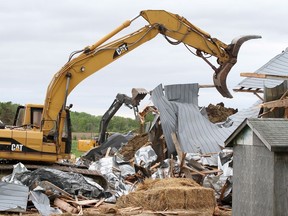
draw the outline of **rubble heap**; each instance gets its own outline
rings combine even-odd
[[[39,168],[33,171],[28,170],[20,164],[15,166],[12,174],[2,178],[2,186],[0,183],[0,194],[3,187],[12,192],[4,193],[7,198],[18,196],[22,199],[21,209],[15,209],[16,200],[12,206],[0,201],[0,211],[13,212],[38,211],[41,215],[59,214],[63,213],[85,215],[151,215],[167,214],[188,215],[231,215],[232,193],[232,171],[233,152],[226,151],[205,153],[199,152],[189,152],[182,149],[176,132],[171,133],[172,143],[176,150],[173,154],[168,155],[167,144],[162,128],[162,122],[159,116],[155,116],[154,122],[147,133],[141,134],[129,134],[129,139],[118,133],[101,146],[92,149],[73,164],[65,174],[58,170],[44,169]],[[215,105],[210,104],[207,108],[207,114],[212,122],[221,122],[237,111],[231,108],[225,108],[223,103]],[[23,184],[22,195],[12,190],[14,185],[19,183]],[[72,173],[80,168],[83,176]],[[105,184],[95,179],[97,177],[105,180]],[[98,174],[90,176],[93,172]]]

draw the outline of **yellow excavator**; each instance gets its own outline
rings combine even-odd
[[[135,18],[127,21],[94,44],[83,49],[72,53],[68,61],[53,77],[47,89],[46,97],[43,105],[27,104],[18,108],[15,119],[14,124],[10,126],[1,124],[0,133],[0,159],[24,161],[30,161],[55,162],[61,159],[69,159],[71,148],[71,124],[69,112],[72,105],[67,105],[67,98],[71,91],[85,79],[99,70],[104,67],[160,34],[172,45],[184,44],[189,50],[194,49],[196,56],[201,58],[211,66],[214,71],[213,78],[216,89],[225,97],[232,98],[226,85],[226,78],[229,72],[237,60],[237,56],[240,48],[243,43],[250,39],[260,38],[260,36],[252,35],[244,36],[234,40],[228,45],[212,36],[191,23],[183,17],[163,10],[144,10]],[[129,26],[138,17],[144,18],[148,24],[134,32],[111,42],[106,42],[118,33]],[[211,56],[217,59],[217,67],[207,60]]]

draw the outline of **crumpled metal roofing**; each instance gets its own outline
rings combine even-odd
[[[0,180],[0,212],[4,211],[25,212],[26,210],[28,198],[29,189],[27,186],[23,185],[16,184],[5,182],[1,182]]]
[[[281,53],[277,55],[268,62],[254,73],[261,74],[278,75],[282,75],[286,76],[288,73],[288,48],[287,48]],[[237,85],[234,89],[235,91],[240,90],[247,89],[251,90],[258,89],[264,89],[264,87],[271,88],[275,87],[283,82],[283,80],[255,78],[247,77],[249,78],[246,78]]]
[[[168,150],[168,154],[171,154],[175,152],[175,147],[170,133],[176,132],[182,151],[190,153],[210,153],[219,152],[224,145],[224,142],[227,138],[242,121],[247,117],[257,117],[259,112],[259,106],[254,105],[253,107],[236,113],[228,118],[227,121],[221,124],[215,124],[211,122],[203,115],[198,106],[198,96],[199,88],[198,84],[186,84],[166,85],[164,88],[164,95],[162,84],[159,84],[152,92],[151,100],[160,112],[161,124],[165,138]]]

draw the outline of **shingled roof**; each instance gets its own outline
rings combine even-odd
[[[231,146],[231,142],[244,127],[248,126],[253,132],[263,143],[270,151],[277,152],[288,152],[288,121],[287,119],[279,118],[252,118],[250,119],[245,119],[238,127],[227,139],[225,142],[226,147],[227,146]]]

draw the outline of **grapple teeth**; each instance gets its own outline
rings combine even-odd
[[[227,85],[226,81],[228,74],[233,66],[237,63],[237,58],[240,48],[244,42],[249,41],[247,40],[261,38],[261,36],[255,35],[248,35],[246,36],[241,36],[232,40],[231,44],[228,46],[230,51],[230,56],[231,54],[229,61],[220,66],[213,76],[213,81],[215,86],[218,91],[223,97],[232,98],[234,98],[233,97],[229,91]]]
[[[231,47],[232,52],[231,53],[233,57],[237,57],[239,51],[241,46],[242,46],[243,43],[249,40],[254,39],[258,39],[262,37],[258,35],[244,35],[246,36],[241,36],[233,39],[230,45],[232,48]]]
[[[226,63],[219,71],[219,72],[214,74],[213,79],[214,84],[219,93],[224,97],[230,98],[234,98],[233,97],[229,91],[227,85],[226,81],[228,74],[235,63]]]

